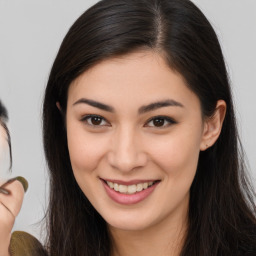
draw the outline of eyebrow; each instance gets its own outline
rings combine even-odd
[[[169,99],[165,100],[156,102],[140,107],[138,111],[139,113],[140,114],[141,114],[155,110],[159,108],[171,106],[180,107],[184,107],[183,104],[172,99]]]
[[[82,98],[80,99],[73,104],[73,106],[79,104],[86,104],[100,109],[106,111],[110,112],[114,112],[114,108],[105,104],[92,100],[84,98]]]
[[[148,112],[164,107],[172,106],[179,107],[184,107],[184,105],[172,99],[168,99],[166,100],[158,101],[147,105],[141,106],[138,111],[139,114],[142,114]],[[115,112],[114,108],[110,106],[93,100],[84,98],[82,98],[72,104],[74,105],[72,106],[79,104],[86,104],[100,109],[111,113]]]

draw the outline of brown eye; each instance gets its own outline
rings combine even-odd
[[[150,127],[161,128],[167,127],[173,124],[176,124],[176,120],[175,122],[172,118],[165,116],[158,116],[153,118],[152,118],[147,122],[146,126]]]
[[[86,122],[87,125],[94,126],[109,126],[109,124],[103,117],[96,115],[88,115],[84,117],[83,117],[81,121]]]
[[[157,127],[160,127],[164,125],[165,121],[163,118],[158,118],[151,120],[153,121],[153,125]]]
[[[102,118],[98,117],[91,117],[91,121],[92,125],[100,125],[102,121]]]

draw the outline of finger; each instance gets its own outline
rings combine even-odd
[[[11,210],[6,207],[8,206],[5,206],[1,201],[0,203],[2,207],[3,208],[7,209],[5,211],[5,213],[7,213],[8,210],[9,214],[11,214],[14,219],[15,219],[15,217],[11,211]],[[4,216],[0,214],[1,218],[2,217]],[[5,214],[5,215],[6,215],[6,214]]]
[[[14,224],[15,218],[7,208],[0,202],[0,255],[9,255],[8,253],[8,249],[10,242],[12,228]]]
[[[9,191],[5,189],[0,187],[0,193],[2,193],[6,195],[9,195],[11,193]]]
[[[3,188],[8,184],[12,184],[11,183],[17,180],[18,181],[22,184],[23,187],[25,192],[27,191],[28,187],[28,182],[25,178],[21,176],[18,176],[9,180],[4,184],[0,187]]]
[[[8,195],[1,193],[0,194],[0,202],[16,217],[18,214],[21,208],[24,196],[24,189],[22,184],[17,180],[15,180],[10,183],[6,183],[4,186],[4,189],[9,191],[11,193]]]
[[[2,236],[10,233],[14,224],[15,218],[15,217],[9,209],[1,202],[0,203],[0,234],[1,238]],[[3,233],[5,234],[2,234]]]

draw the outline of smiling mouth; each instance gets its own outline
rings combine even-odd
[[[160,182],[159,180],[155,181],[145,182],[129,185],[118,184],[118,183],[108,181],[104,180],[104,183],[108,185],[107,186],[113,190],[122,194],[126,194],[130,195],[135,194],[142,191],[147,189],[151,187],[157,183]]]

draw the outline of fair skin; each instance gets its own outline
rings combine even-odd
[[[1,186],[3,182],[2,181],[2,176],[4,176],[4,172],[6,168],[6,159],[8,155],[8,149],[7,136],[6,131],[2,125],[0,120],[0,186]]]
[[[10,192],[9,196],[3,193],[0,193],[0,256],[9,256],[9,250],[8,250],[10,242],[12,228],[14,224],[15,219],[19,212],[20,211],[24,195],[24,190],[22,184],[18,181],[13,181],[12,183],[1,185],[1,187]],[[2,157],[8,155],[8,149],[7,136],[6,132],[0,124],[0,150]],[[0,170],[0,172],[4,170]],[[4,159],[1,160],[4,161]]]
[[[219,136],[226,109],[226,103],[220,99],[217,104],[215,115],[211,118],[202,118],[199,99],[186,85],[182,76],[170,69],[158,53],[149,51],[142,51],[103,61],[85,72],[72,83],[69,89],[68,94],[66,121],[68,145],[72,167],[79,186],[95,208],[106,221],[113,241],[112,256],[162,255],[179,255],[180,250],[186,234],[189,197],[189,190],[196,172],[199,153],[213,145]]]

